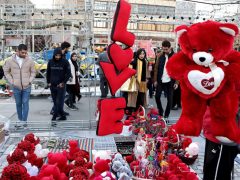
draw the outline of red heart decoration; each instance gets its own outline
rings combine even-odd
[[[118,45],[116,43],[112,43],[114,44],[109,45],[108,50],[108,54],[109,58],[114,65],[117,69],[118,71],[122,71],[123,69],[127,68],[131,61],[132,61],[133,57],[133,52],[131,48],[123,49]]]
[[[214,78],[213,77],[209,79],[203,79],[201,82],[202,86],[206,89],[210,90],[214,88]]]

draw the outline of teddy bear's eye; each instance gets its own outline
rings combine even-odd
[[[194,48],[193,51],[195,54],[197,51],[197,49]]]
[[[212,52],[214,50],[212,49],[208,49],[208,52]]]

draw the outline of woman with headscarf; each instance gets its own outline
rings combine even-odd
[[[137,85],[137,93],[135,92],[129,92],[128,95],[128,107],[135,107],[136,109],[136,110],[141,106],[146,106],[146,102],[147,84],[147,78],[150,78],[150,75],[148,69],[148,65],[147,60],[146,53],[145,49],[141,48],[135,53],[135,56],[133,61],[131,64],[134,70],[135,69],[137,71],[136,76],[135,74]]]
[[[81,97],[80,92],[79,79],[78,81],[79,72],[79,68],[77,62],[77,55],[76,53],[72,53],[71,55],[71,59],[70,57],[69,62],[71,70],[72,77],[67,83],[67,91],[69,95],[67,101],[66,99],[65,104],[72,110],[78,110],[78,108],[74,105],[76,96],[78,97],[78,101]]]

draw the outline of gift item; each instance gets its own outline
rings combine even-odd
[[[223,23],[212,21],[203,22],[194,24],[189,27],[185,25],[179,26],[175,30],[177,34],[179,43],[181,47],[181,51],[171,57],[166,65],[167,71],[170,77],[180,82],[181,92],[182,113],[174,128],[176,129],[177,133],[192,136],[199,136],[202,130],[203,118],[208,106],[209,107],[211,115],[210,127],[209,132],[219,140],[225,143],[240,143],[240,131],[235,118],[238,107],[238,98],[237,91],[234,84],[240,80],[240,60],[239,62],[240,53],[233,49],[234,40],[240,31],[236,25],[229,23]],[[232,100],[228,100],[230,96]]]

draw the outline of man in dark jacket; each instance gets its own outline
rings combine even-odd
[[[63,110],[65,94],[66,83],[69,79],[71,76],[71,74],[69,62],[63,59],[61,48],[58,48],[54,50],[53,59],[48,62],[47,71],[47,81],[48,85],[50,88],[52,97],[54,104],[54,111],[52,119],[54,122],[59,114],[60,116],[61,117],[57,120],[66,120],[66,117]]]
[[[107,97],[108,93],[108,83],[103,71],[100,66],[99,70],[100,82],[101,98],[103,98]],[[100,54],[99,55],[98,59],[96,63],[98,65],[100,65],[100,62],[109,62],[108,56],[107,53],[107,48],[105,47],[103,52]]]
[[[162,54],[158,59],[156,62],[154,69],[154,85],[156,88],[156,92],[155,96],[156,102],[160,116],[164,116],[165,120],[168,122],[167,118],[169,116],[172,105],[173,89],[174,83],[175,81],[169,77],[169,76],[166,69],[166,64],[168,60],[174,53],[171,48],[171,43],[168,41],[166,40],[162,42]],[[163,90],[164,92],[167,97],[167,105],[165,110],[165,114],[164,112],[160,98]]]

